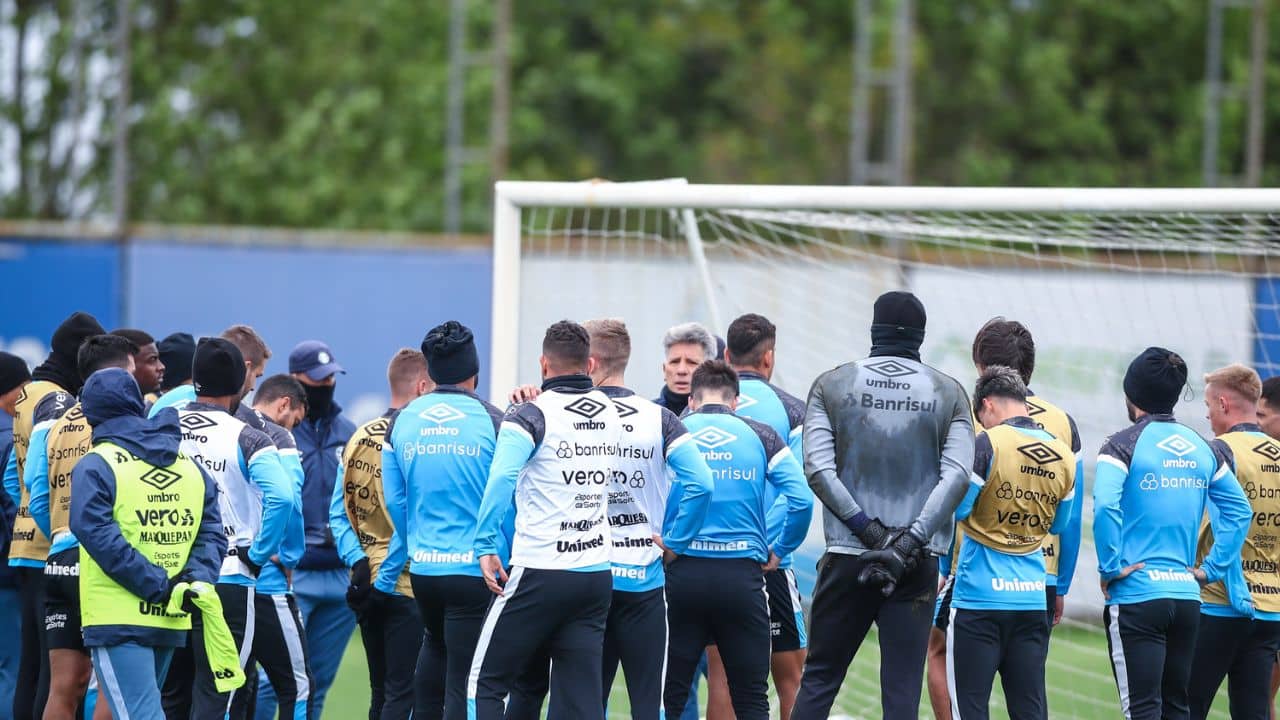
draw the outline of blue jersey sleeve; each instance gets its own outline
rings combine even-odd
[[[13,505],[16,507],[19,501],[21,487],[18,475],[17,464],[17,454],[16,449],[10,448],[5,466],[3,482],[5,491]]]
[[[502,529],[502,524],[513,504],[514,493],[520,471],[536,449],[534,438],[525,428],[512,422],[504,422],[498,434],[494,454],[480,508],[474,545],[477,556],[498,554],[499,548],[498,536]]]
[[[1077,449],[1074,480],[1074,498],[1066,515],[1067,521],[1058,534],[1060,553],[1057,580],[1057,592],[1059,596],[1066,596],[1069,591],[1078,560],[1082,534],[1083,496],[1084,492],[1083,479],[1083,459]],[[1058,513],[1063,515],[1064,509],[1060,506]]]
[[[346,513],[344,487],[345,468],[344,464],[339,464],[329,507],[329,518],[330,530],[335,540],[337,551],[342,560],[347,567],[351,567],[366,556]]]
[[[1124,461],[1106,453],[1099,454],[1095,470],[1093,496],[1094,509],[1093,528],[1100,578],[1105,581],[1113,579],[1123,568],[1120,552],[1122,533],[1122,520],[1121,499],[1129,468]]]
[[[1209,485],[1207,496],[1218,521],[1214,527],[1214,544],[1200,566],[1210,583],[1225,578],[1232,565],[1241,565],[1240,554],[1253,513],[1252,508],[1229,465],[1218,454],[1219,467]]]
[[[29,502],[28,511],[45,537],[51,537],[51,525],[49,503],[49,489],[47,444],[49,425],[34,429],[29,442],[27,460],[24,470],[24,481],[29,493]]]
[[[812,516],[813,500],[808,490],[802,468],[790,449],[785,447],[770,458],[766,474],[767,481],[776,488],[786,503],[787,509],[785,521],[778,540],[771,549],[780,559],[795,551],[804,540]]]
[[[397,582],[402,573],[408,560],[407,545],[402,534],[394,530],[389,540],[387,553],[379,567],[377,576],[374,580],[374,588],[388,594],[394,594]]]
[[[385,434],[381,458],[384,503],[394,532],[393,541],[404,543],[409,533],[407,525],[408,511],[407,481],[399,464],[399,457],[394,447],[394,433],[397,427],[398,413],[390,419],[388,428]],[[404,550],[407,554],[407,545]]]
[[[975,473],[971,473],[969,486],[964,497],[958,506],[955,515],[956,521],[963,521],[969,517],[980,493],[985,484],[985,479],[979,476]]]
[[[261,527],[249,551],[250,560],[259,565],[265,565],[271,557],[279,553],[288,529],[291,515],[297,512],[294,494],[288,477],[273,446],[268,446],[259,450],[249,458],[247,465],[249,479],[262,493],[262,516]]]
[[[663,543],[668,549],[678,554],[685,551],[702,526],[711,503],[714,481],[710,470],[688,433],[667,448],[667,465],[675,474],[668,497],[667,518],[664,522]]]

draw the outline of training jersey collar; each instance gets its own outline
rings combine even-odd
[[[579,373],[548,378],[543,382],[541,388],[544,392],[553,390],[557,391],[575,393],[583,393],[592,390],[594,386],[589,376]]]
[[[467,395],[467,396],[476,397],[476,394],[471,390],[467,389],[455,384],[442,384],[436,386],[432,392],[440,392],[445,393]]]
[[[1228,433],[1241,432],[1263,432],[1259,424],[1251,422],[1243,422],[1245,423],[1240,423],[1233,426],[1227,431]]]
[[[700,406],[696,413],[719,414],[726,414],[731,415],[735,412],[727,405],[719,403],[708,403]]]
[[[608,385],[606,386],[598,386],[597,389],[607,396],[612,398],[623,397],[627,397],[635,395],[634,391],[622,386],[612,385]]]
[[[231,414],[229,410],[219,405],[193,400],[181,409],[186,410],[209,411],[220,411],[229,414]]]
[[[1002,423],[1013,427],[1027,429],[1040,429],[1039,425],[1028,416],[1016,416],[1007,419]]]
[[[740,380],[759,380],[763,382],[769,382],[763,375],[751,370],[742,370],[737,373]]]
[[[1152,422],[1165,422],[1170,423],[1177,422],[1173,414],[1171,413],[1149,413],[1138,419],[1134,424],[1142,424]]]

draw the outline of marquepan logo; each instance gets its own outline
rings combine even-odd
[[[733,442],[737,440],[737,436],[713,426],[708,426],[691,435],[695,443],[708,450],[712,450]]]
[[[1272,462],[1280,462],[1280,447],[1268,439],[1252,449],[1255,452],[1265,457]]]
[[[606,406],[592,398],[584,396],[565,406],[565,410],[576,414],[588,419],[593,418],[602,412]]]
[[[1063,460],[1062,456],[1045,443],[1037,441],[1017,448],[1018,451],[1039,465],[1043,465]]]
[[[757,399],[745,394],[740,394],[737,399],[737,409],[740,410],[750,407],[758,403]]]
[[[217,424],[203,415],[198,413],[187,413],[182,416],[180,420],[180,424],[185,430],[192,431],[213,427]]]
[[[421,419],[436,423],[438,425],[442,425],[462,419],[467,416],[447,403],[439,403],[419,413]]]
[[[1193,443],[1179,435],[1171,435],[1160,442],[1155,446],[1180,458],[1195,451],[1196,447]]]
[[[909,375],[916,374],[915,370],[894,359],[889,359],[869,364],[864,367],[869,370],[884,377],[892,379]]]
[[[153,468],[140,476],[140,480],[160,490],[164,490],[178,481],[182,476],[166,469],[157,467]]]

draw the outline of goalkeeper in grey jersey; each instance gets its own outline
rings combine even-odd
[[[875,301],[870,357],[837,367],[817,378],[810,392],[803,434],[806,477],[823,506],[827,551],[821,561],[812,607],[809,653],[792,720],[826,719],[851,661],[873,623],[880,629],[882,714],[886,720],[916,719],[936,588],[937,556],[947,553],[953,534],[953,513],[965,494],[974,454],[974,431],[968,397],[959,382],[919,361],[926,319],[924,306],[909,292],[889,292]]]

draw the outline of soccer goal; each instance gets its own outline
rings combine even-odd
[[[1176,409],[1182,420],[1208,435],[1199,377],[1234,360],[1254,365],[1265,378],[1280,371],[1280,190],[809,187],[693,185],[680,181],[593,183],[498,182],[495,199],[492,351],[488,374],[490,392],[501,398],[516,383],[536,382],[542,331],[554,320],[615,316],[626,320],[634,342],[628,384],[652,398],[661,386],[662,334],[669,325],[697,319],[722,336],[730,320],[747,311],[766,315],[778,326],[776,383],[803,399],[817,374],[868,352],[871,302],[886,289],[909,289],[923,299],[929,317],[922,358],[971,387],[975,376],[970,349],[975,330],[996,314],[1023,321],[1036,337],[1037,361],[1032,387],[1075,415],[1083,440],[1087,476],[1106,436],[1127,424],[1120,382],[1129,359],[1148,345],[1164,345],[1185,356],[1193,386]],[[1072,626],[1056,631],[1049,663],[1050,707],[1054,718],[1115,715],[1115,694],[1099,625],[1101,607],[1086,506],[1085,544],[1068,606]],[[840,703],[855,717],[878,695],[873,645],[860,655]],[[795,565],[810,588],[822,538],[814,531]]]

